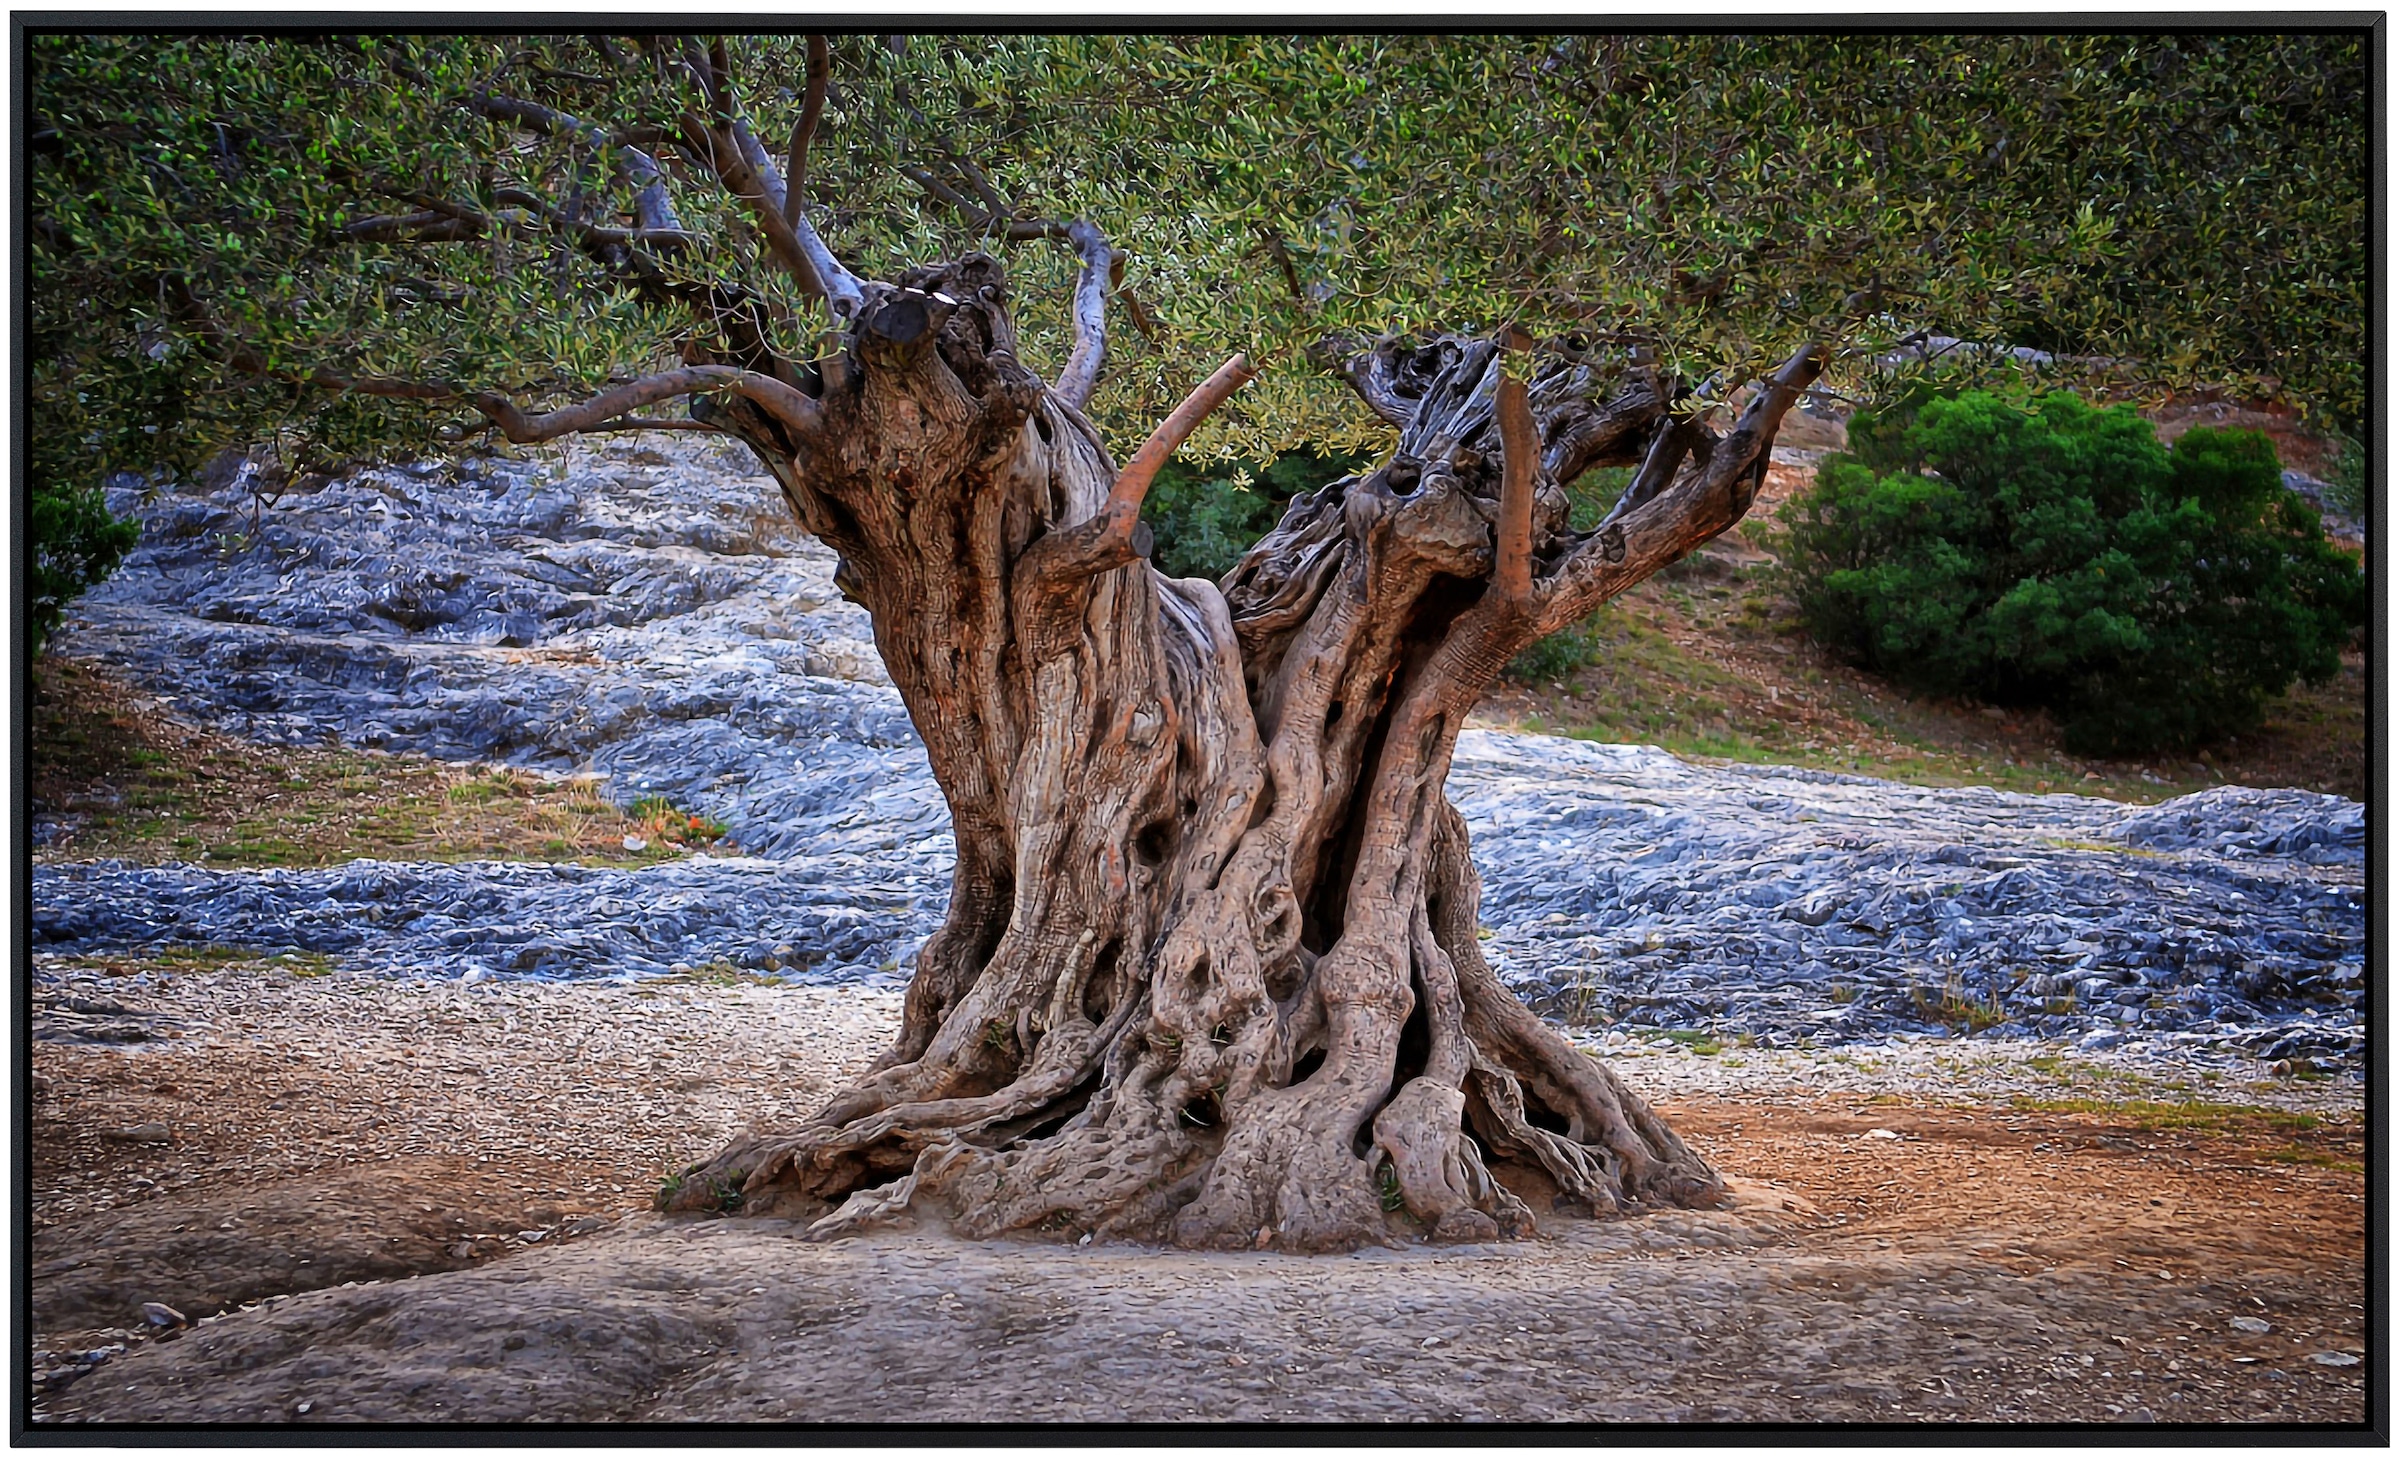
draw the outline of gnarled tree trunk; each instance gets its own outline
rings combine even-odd
[[[816,408],[773,411],[737,391],[705,409],[771,463],[803,522],[845,559],[838,581],[872,613],[878,644],[926,746],[953,817],[958,856],[948,920],[920,952],[896,1046],[802,1128],[751,1133],[685,1177],[673,1205],[819,1215],[812,1232],[833,1235],[921,1206],[969,1236],[1035,1228],[1228,1247],[1329,1251],[1407,1234],[1469,1240],[1530,1230],[1535,1209],[1708,1204],[1723,1184],[1641,1100],[1507,993],[1477,950],[1478,881],[1443,781],[1463,718],[1511,655],[1738,520],[1759,480],[1777,420],[1816,371],[1813,353],[1794,358],[1723,436],[1673,408],[1672,383],[1643,368],[1535,359],[1529,386],[1507,378],[1503,341],[1386,342],[1342,362],[1354,387],[1400,434],[1389,461],[1303,497],[1221,584],[1165,577],[1144,560],[1137,473],[1120,474],[1067,388],[1054,393],[1019,361],[999,266],[974,255],[863,290],[848,310],[848,347],[797,388]],[[1595,533],[1570,533],[1560,483],[1597,464],[1643,465],[1614,516]]]

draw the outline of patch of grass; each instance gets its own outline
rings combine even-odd
[[[670,973],[642,979],[642,986],[683,985],[722,987],[749,986],[771,987],[788,985],[788,979],[776,974],[756,972],[741,968],[726,960],[720,959],[683,973]]]
[[[2268,1152],[2265,1156],[2269,1161],[2282,1164],[2314,1167],[2352,1173],[2363,1173],[2364,1164],[2322,1151],[2295,1144],[2288,1144],[2283,1148]]]
[[[2253,1105],[2230,1104],[2203,1100],[2164,1101],[2099,1097],[2037,1097],[2017,1094],[2010,1101],[2011,1108],[2020,1112],[2095,1114],[2128,1120],[2144,1131],[2179,1130],[2222,1132],[2266,1130],[2286,1133],[2314,1130],[2324,1122],[2316,1115]]]
[[[1696,1054],[1713,1057],[1723,1051],[1724,1044],[1717,1036],[1698,1030],[1668,1030],[1663,1032],[1662,1036]]]
[[[1693,760],[1796,765],[1939,787],[1981,785],[2027,794],[2079,793],[2144,804],[2222,784],[2291,785],[2364,797],[2364,676],[2363,658],[2350,654],[2337,681],[2324,686],[2297,685],[2270,710],[2266,728],[2195,756],[2153,755],[2141,760],[2108,760],[2070,753],[2059,743],[2057,725],[2043,713],[1916,697],[1818,651],[1772,581],[1772,562],[1712,549],[1616,599],[1581,625],[1548,663],[1523,661],[1488,702],[1484,714],[1515,727],[1601,741],[1652,744]]]
[[[209,944],[166,944],[142,955],[143,959],[163,970],[182,972],[214,971],[237,964],[262,960],[269,955],[262,949],[213,943]]]
[[[1980,1032],[2007,1020],[2008,1014],[1997,991],[1979,997],[1969,993],[1954,975],[1938,993],[1923,987],[1911,988],[1911,997],[1920,1019],[1969,1033]]]
[[[650,795],[637,798],[627,806],[625,814],[652,840],[679,845],[696,846],[715,842],[726,834],[726,826],[712,818],[679,808],[663,795]]]

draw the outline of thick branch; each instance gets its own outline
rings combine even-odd
[[[618,158],[627,175],[640,184],[634,202],[634,214],[638,228],[660,234],[684,232],[682,224],[672,205],[663,169],[648,152],[636,146],[626,145],[619,149]]]
[[[1393,374],[1397,342],[1383,339],[1364,349],[1358,347],[1353,339],[1335,336],[1321,340],[1311,351],[1312,357],[1322,366],[1341,376],[1377,416],[1396,428],[1406,429],[1414,417],[1414,405],[1397,391]]]
[[[1070,238],[1082,260],[1074,293],[1073,320],[1076,341],[1053,392],[1080,411],[1088,402],[1104,363],[1106,352],[1105,306],[1108,275],[1113,259],[1112,249],[1097,227],[1086,221],[1079,221],[1070,226]]]
[[[757,177],[765,198],[796,232],[797,221],[784,180],[762,142],[744,119],[736,118],[729,131],[743,159]]]
[[[1605,528],[1651,500],[1671,482],[1687,457],[1709,440],[1707,430],[1695,416],[1677,415],[1669,418],[1661,428],[1643,462],[1601,525]]]
[[[1237,354],[1226,361],[1160,423],[1131,460],[1120,471],[1110,491],[1106,510],[1112,517],[1137,518],[1148,489],[1159,469],[1170,459],[1202,421],[1237,390],[1257,376],[1246,355]]]
[[[1783,416],[1822,371],[1826,347],[1814,341],[1797,352],[1767,380],[1735,424],[1700,463],[1682,471],[1672,484],[1586,539],[1545,583],[1538,627],[1553,632],[1733,525],[1749,507],[1766,457]],[[1663,440],[1652,455],[1673,447]]]
[[[571,135],[594,147],[606,146],[611,138],[605,129],[553,108],[521,99],[478,91],[460,97],[460,103],[470,110],[489,119],[511,123],[542,136]]]
[[[592,245],[623,244],[673,249],[691,245],[697,241],[695,235],[681,229],[623,228],[592,224],[574,218],[544,198],[522,189],[503,188],[494,190],[494,200],[508,205],[527,208],[539,214],[555,228]]]
[[[475,92],[461,99],[466,108],[490,119],[512,123],[542,136],[572,135],[592,148],[610,148],[617,172],[639,186],[633,207],[639,229],[657,235],[657,241],[670,241],[668,235],[685,233],[669,199],[664,173],[654,158],[640,147],[600,127],[557,109],[512,97]]]
[[[735,195],[749,203],[773,252],[805,290],[825,300],[838,318],[854,316],[865,296],[857,279],[831,254],[801,211],[786,215],[787,190],[772,161],[746,123],[735,117],[712,127],[687,114],[682,123],[685,142]],[[718,76],[717,103],[722,117],[730,103]],[[722,63],[721,42],[711,53]]]

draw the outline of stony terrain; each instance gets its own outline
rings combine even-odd
[[[148,524],[135,558],[86,602],[55,651],[108,667],[191,723],[267,745],[339,743],[604,777],[609,796],[665,795],[730,827],[716,851],[635,865],[359,860],[317,869],[75,860],[72,819],[38,821],[33,896],[35,1416],[44,1421],[1175,1419],[2362,1421],[2365,1280],[2362,1098],[2365,808],[2335,796],[2229,787],[2148,806],[1681,760],[1653,749],[1473,731],[1450,782],[1475,834],[1493,962],[1650,1097],[1743,1192],[1732,1209],[1596,1225],[1557,1218],[1533,1244],[1305,1259],[953,1241],[930,1227],[815,1247],[767,1221],[661,1222],[646,1212],[659,1179],[745,1125],[794,1119],[864,1066],[888,1039],[910,954],[941,913],[951,852],[940,796],[855,610],[740,456],[643,438],[549,455],[382,469],[266,498],[242,472],[118,504]]]
[[[894,979],[941,914],[951,855],[941,798],[857,610],[831,584],[832,556],[791,531],[770,483],[730,449],[645,439],[532,457],[384,468],[264,499],[247,468],[117,506],[143,514],[146,538],[123,572],[88,598],[61,651],[105,658],[196,720],[268,743],[326,741],[600,774],[618,799],[658,793],[725,821],[743,855],[648,868],[378,865],[284,872],[52,863],[37,869],[36,947],[76,953],[185,942],[337,956],[347,966],[408,976],[628,976],[717,962],[820,984]],[[1474,832],[1496,962],[1549,1011],[1580,1020],[1749,1034],[1773,1043],[1990,1032],[2355,1062],[2362,1044],[2364,807],[2335,796],[2226,787],[2143,809],[2080,796],[1923,789],[1817,771],[1692,764],[1652,749],[1470,731],[1451,782]]]

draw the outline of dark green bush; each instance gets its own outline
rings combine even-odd
[[[2095,409],[2067,393],[2024,400],[1974,392],[1903,402],[1904,423],[1870,417],[1852,429],[1852,453],[1827,459],[1812,490],[1784,508],[1782,548],[1789,587],[1817,640],[1916,690],[2054,710],[2071,749],[2121,755],[2200,743],[2257,726],[2264,702],[2299,678],[2322,682],[2338,670],[2340,650],[2364,620],[2365,592],[2358,562],[2329,545],[2314,510],[2282,487],[2275,453],[2260,433],[2193,428],[2169,451],[2130,408]]]
[[[1155,534],[1152,561],[1169,576],[1220,578],[1279,521],[1289,500],[1367,466],[1369,457],[1294,452],[1280,455],[1269,464],[1235,463],[1198,469],[1171,460],[1158,472],[1145,498],[1143,515]]]
[[[28,519],[30,549],[26,610],[29,654],[38,656],[71,602],[113,569],[139,537],[139,523],[115,519],[108,510],[98,486],[65,487],[37,474],[29,494]]]

